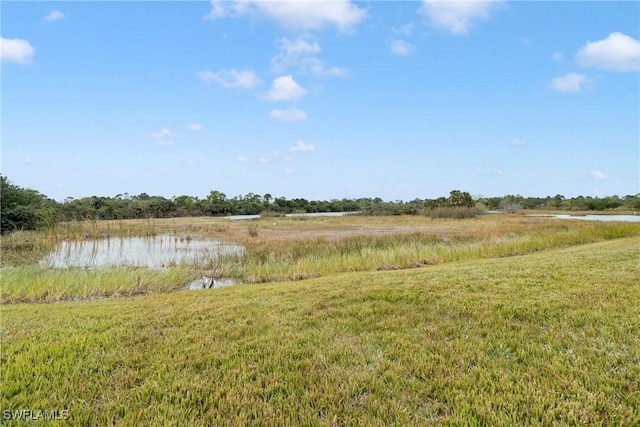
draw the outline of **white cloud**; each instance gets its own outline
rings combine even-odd
[[[493,169],[492,172],[493,175],[499,176],[503,176],[504,174],[504,172],[502,170],[498,169]]]
[[[184,162],[184,166],[187,167],[191,167],[195,165],[195,162],[192,160],[188,160]]]
[[[310,73],[314,75],[323,76],[329,76],[344,77],[347,75],[347,71],[343,68],[338,67],[334,67],[326,68],[324,61],[322,61],[316,58],[309,57],[305,58],[301,61],[301,71]]]
[[[213,80],[225,88],[235,88],[250,89],[255,87],[261,83],[260,81],[253,71],[231,69],[233,70],[220,70],[216,72],[208,71],[203,71],[197,72],[197,76],[204,82],[208,84]]]
[[[204,129],[202,125],[194,123],[187,125],[187,129],[191,131],[200,131]]]
[[[599,180],[606,180],[609,178],[608,175],[607,175],[601,171],[597,170],[591,170],[589,174],[592,179]]]
[[[64,13],[58,10],[52,10],[48,15],[44,17],[44,20],[47,21],[51,22],[63,19],[66,17]]]
[[[322,49],[319,44],[315,42],[311,42],[304,37],[300,37],[293,41],[283,37],[279,42],[279,54],[271,59],[271,68],[274,73],[279,73],[283,72],[289,68],[297,65],[303,57],[320,53]]]
[[[298,99],[306,94],[306,90],[296,83],[291,75],[275,78],[272,83],[272,87],[266,95],[266,99],[270,101],[285,101]]]
[[[238,162],[244,163],[248,163],[251,162],[251,159],[247,157],[243,156],[238,158]]]
[[[0,38],[0,58],[2,62],[10,62],[22,64],[27,64],[31,61],[35,53],[35,49],[28,41],[21,39],[10,39]]]
[[[204,17],[205,20],[213,20],[224,17],[228,15],[228,11],[225,7],[224,3],[227,3],[220,0],[211,0],[211,6],[212,8],[209,14]]]
[[[396,55],[403,56],[412,55],[415,51],[415,45],[411,44],[399,39],[397,39],[392,41],[390,48],[392,53]]]
[[[609,71],[636,71],[640,70],[640,41],[634,39],[620,32],[616,32],[611,34],[605,39],[593,42],[589,42],[581,49],[577,52],[576,57],[579,65],[586,67],[590,67],[597,68]]]
[[[34,161],[31,157],[27,156],[24,161],[26,165],[27,164],[32,164]]]
[[[492,9],[501,2],[499,1],[482,1],[478,0],[460,1],[452,0],[448,1],[444,0],[423,0],[420,11],[423,15],[427,16],[434,25],[441,27],[455,34],[467,34],[471,28],[475,19],[486,19]]]
[[[392,27],[391,31],[395,34],[399,36],[410,36],[413,31],[414,27],[414,23],[413,21],[400,27]]]
[[[555,78],[551,82],[550,86],[555,90],[561,92],[581,92],[582,86],[586,80],[586,76],[580,74],[574,73],[570,73],[564,76]]]
[[[266,17],[274,20],[280,25],[290,29],[306,31],[320,29],[328,25],[337,27],[340,32],[351,33],[356,25],[363,21],[367,14],[366,10],[359,8],[348,0],[316,1],[297,0],[293,1],[273,1],[245,0],[227,1],[215,0],[211,2],[212,7],[211,11],[205,18],[210,20],[233,16]]]
[[[429,19],[433,25],[443,28],[452,33],[457,34],[467,34],[473,25],[475,20],[488,18],[490,12],[499,5],[502,1],[484,1],[476,0],[462,1],[452,0],[448,1],[442,0],[423,0],[422,5],[419,11]]]
[[[297,141],[296,145],[292,146],[289,150],[293,152],[315,152],[316,150],[315,146],[312,144],[306,144],[302,141]]]
[[[151,137],[157,139],[170,137],[171,136],[171,132],[166,128],[162,128],[159,132],[154,132],[150,134]]]
[[[552,55],[552,59],[556,61],[561,61],[564,59],[564,55],[563,52],[559,51],[561,52],[556,52]]]
[[[305,112],[294,107],[284,110],[274,109],[269,113],[269,117],[274,120],[285,122],[297,122],[304,121],[308,118]]]
[[[523,141],[518,138],[513,138],[511,142],[511,145],[515,147],[521,146],[525,143]]]
[[[308,36],[300,37],[295,40],[290,40],[287,38],[282,38],[279,42],[279,54],[275,56],[271,59],[271,71],[275,73],[281,73],[292,67],[299,67],[299,71],[322,76],[339,76],[344,77],[347,73],[343,68],[335,67],[327,68],[324,62],[314,56],[323,50],[318,43],[310,41]]]
[[[295,171],[292,169],[288,168],[284,170],[284,172],[286,175],[290,175],[294,174]]]
[[[257,160],[258,160],[259,163],[270,163],[274,162],[277,158],[276,156],[272,155],[261,155],[263,156],[259,156]]]

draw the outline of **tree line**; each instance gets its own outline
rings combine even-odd
[[[516,211],[522,209],[585,210],[606,210],[617,209],[640,210],[640,194],[621,197],[615,196],[599,198],[585,197],[566,198],[560,195],[541,198],[510,195],[499,197],[473,197],[467,192],[452,190],[448,196],[434,199],[417,199],[410,201],[384,201],[380,198],[370,198],[323,200],[318,201],[301,198],[288,199],[284,197],[274,197],[270,194],[262,195],[251,193],[230,198],[222,192],[213,189],[205,198],[186,195],[177,196],[170,199],[160,196],[151,196],[145,193],[137,195],[119,194],[114,197],[91,196],[77,199],[71,198],[58,202],[34,190],[18,186],[0,174],[1,186],[0,212],[1,232],[5,233],[15,230],[26,230],[52,226],[60,222],[78,220],[163,218],[197,216],[255,215],[281,215],[293,213],[354,212],[372,215],[415,215],[439,208],[475,208],[486,210]]]

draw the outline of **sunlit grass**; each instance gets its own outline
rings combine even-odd
[[[73,425],[308,425],[640,425],[640,238],[634,237],[514,257],[454,262],[411,270],[345,273],[306,281],[230,287],[221,289],[73,303],[8,305],[2,307],[1,409],[70,410]]]

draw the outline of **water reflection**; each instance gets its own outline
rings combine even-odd
[[[158,269],[181,263],[193,263],[205,261],[227,255],[242,255],[245,249],[240,246],[226,244],[216,240],[198,240],[179,236],[162,235],[150,237],[112,237],[94,240],[78,241],[63,241],[40,262],[42,266],[57,268],[80,267],[84,268],[117,267],[131,266]]]
[[[640,222],[640,215],[598,215],[594,214],[586,215],[580,215],[558,214],[553,215],[539,214],[532,214],[529,216],[548,217],[559,219],[569,219],[589,221],[610,222]]]
[[[184,289],[189,290],[214,289],[227,286],[235,285],[241,283],[237,280],[232,278],[220,278],[206,277],[206,276],[195,280],[188,284]]]
[[[325,216],[332,217],[338,217],[357,214],[360,212],[320,212],[318,213],[296,213],[286,214],[283,216],[291,218],[310,217],[321,217]],[[223,217],[224,219],[237,220],[246,220],[259,219],[263,217],[260,215],[231,215]]]

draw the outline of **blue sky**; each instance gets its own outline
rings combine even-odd
[[[453,188],[484,196],[519,194],[527,196],[621,196],[640,193],[640,2],[458,2],[435,1],[391,2],[308,1],[274,2],[243,1],[209,2],[1,2],[1,100],[2,174],[17,184],[38,190],[56,199],[145,193],[170,197],[185,194],[204,197],[212,190],[222,191],[229,197],[251,193],[311,199],[378,197],[391,201],[446,196]]]

